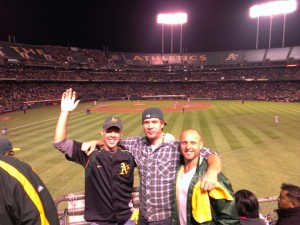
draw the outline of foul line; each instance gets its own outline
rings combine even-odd
[[[58,117],[60,116],[52,118],[45,120],[44,120],[37,122],[24,125],[16,127],[10,128],[9,129],[9,130],[13,130],[29,126],[34,125],[48,121],[56,119],[60,118]],[[81,112],[72,112],[72,116],[73,114],[77,114]]]

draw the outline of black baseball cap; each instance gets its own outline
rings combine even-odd
[[[122,122],[121,118],[114,116],[109,116],[111,117],[107,117],[104,122],[103,127],[104,130],[106,130],[111,127],[116,127],[120,129],[121,131],[123,128]]]
[[[4,155],[6,152],[10,152],[14,150],[13,149],[11,142],[7,139],[0,139],[0,154]]]
[[[142,116],[142,123],[145,119],[156,118],[157,118],[165,122],[165,126],[167,124],[164,120],[163,116],[163,112],[158,108],[154,107],[150,107],[152,108],[147,108],[143,111]]]

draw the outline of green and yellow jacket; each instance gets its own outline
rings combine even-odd
[[[239,225],[240,223],[234,199],[234,192],[232,188],[229,180],[221,173],[218,174],[218,182],[215,189],[209,191],[205,191],[201,190],[199,178],[202,177],[207,170],[208,166],[207,162],[204,160],[202,160],[197,167],[190,184],[188,189],[187,204],[187,225],[218,225],[222,224],[231,225]],[[172,208],[172,225],[179,225],[177,201],[177,186],[178,178],[183,171],[183,164],[178,169],[176,176],[176,184],[173,191]]]

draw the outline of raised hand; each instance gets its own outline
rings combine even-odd
[[[64,112],[70,112],[74,110],[77,106],[80,100],[77,100],[76,102],[76,92],[71,89],[73,88],[69,88],[62,94],[61,105],[61,111]]]

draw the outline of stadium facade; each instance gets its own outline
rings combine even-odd
[[[66,88],[71,87],[78,90],[81,100],[110,99],[159,99],[163,98],[215,99],[285,101],[300,101],[300,46],[265,49],[191,53],[175,54],[152,54],[142,53],[112,52],[90,49],[82,49],[75,47],[43,46],[6,42],[0,42],[0,86],[2,91],[1,112],[16,110],[30,104],[51,104],[59,99],[61,91]],[[14,98],[8,94],[12,89],[17,91],[26,89],[26,93],[16,93]],[[41,93],[41,86],[43,91],[47,89],[50,93],[36,95],[35,93]],[[10,102],[14,102],[13,106]]]

